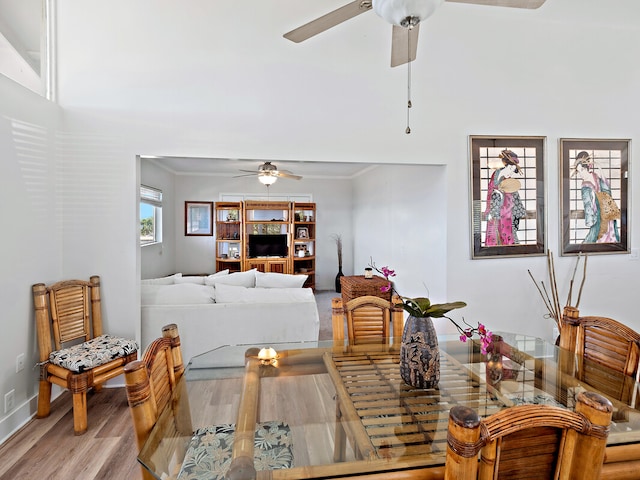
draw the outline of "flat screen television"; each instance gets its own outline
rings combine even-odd
[[[248,256],[252,257],[275,256],[284,257],[288,256],[288,247],[287,243],[288,237],[286,234],[250,234],[248,237]]]

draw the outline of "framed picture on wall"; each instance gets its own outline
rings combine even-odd
[[[470,166],[472,257],[474,259],[546,254],[544,161],[546,137],[532,136],[507,137],[485,136],[470,136]]]
[[[582,253],[629,253],[627,225],[629,189],[628,180],[630,139],[560,139],[560,174],[561,206],[560,210],[562,255],[569,255]]]
[[[199,202],[185,201],[185,236],[213,236],[213,202]]]

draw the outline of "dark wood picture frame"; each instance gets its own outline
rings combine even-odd
[[[213,202],[207,202],[185,201],[185,236],[213,236]]]
[[[470,167],[472,259],[511,257],[546,254],[545,189],[544,176],[546,137],[542,136],[469,136],[470,154]]]
[[[296,239],[302,239],[306,240],[310,238],[309,235],[309,231],[308,227],[297,227],[296,234]]]
[[[560,155],[560,208],[561,254],[566,256],[580,253],[601,254],[629,253],[628,234],[628,219],[630,139],[560,139],[559,145]],[[617,204],[608,209],[600,204],[612,205],[611,199]]]

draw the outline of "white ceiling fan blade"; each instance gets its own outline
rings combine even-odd
[[[299,180],[303,177],[302,176],[296,175],[289,172],[280,170],[278,172],[276,176],[284,178]]]
[[[536,9],[543,5],[546,0],[446,0],[446,1],[458,3],[474,4],[491,6],[510,7],[515,8]]]
[[[233,176],[232,178],[237,178],[244,177],[255,176],[259,174],[256,172],[252,172],[254,173],[250,173],[238,175]],[[240,170],[243,171],[247,171],[245,170]]]
[[[392,42],[391,67],[397,66],[416,60],[418,38],[420,23],[411,29],[394,25],[392,27]]]
[[[320,17],[285,34],[284,37],[294,42],[298,43],[327,30],[339,24],[371,9],[371,2],[365,2],[362,0],[354,0],[348,4]]]

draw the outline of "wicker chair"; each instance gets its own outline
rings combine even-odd
[[[141,360],[132,362],[125,367],[126,390],[139,450],[143,447],[157,421],[161,421],[164,427],[161,447],[169,452],[155,458],[156,463],[171,458],[174,464],[154,464],[155,472],[162,472],[165,479],[192,479],[213,480],[225,477],[231,462],[231,452],[233,447],[235,424],[210,425],[193,431],[185,382],[180,380],[184,371],[178,329],[174,323],[163,327],[163,337],[154,340],[146,349]],[[256,424],[255,462],[266,468],[287,468],[292,465],[291,434],[288,424],[274,421]],[[142,466],[142,475],[145,480],[156,478]],[[270,442],[261,441],[266,435],[270,437]],[[210,442],[214,436],[217,442]]]
[[[161,413],[168,409],[172,421],[168,423],[166,438],[176,440],[168,442],[167,448],[176,449],[180,458],[184,458],[186,449],[180,447],[179,437],[191,437],[192,429],[188,401],[185,392],[179,391],[183,398],[178,402],[171,401],[178,393],[176,388],[183,388],[184,383],[179,382],[184,370],[177,325],[171,324],[162,328],[163,336],[153,341],[146,349],[141,359],[127,364],[124,370],[127,396],[139,451],[148,438]],[[142,466],[142,475],[145,480],[155,478]],[[167,473],[175,468],[169,465],[157,465]],[[176,466],[179,469],[181,463]]]
[[[537,479],[597,480],[600,476],[613,408],[607,398],[592,392],[581,392],[577,397],[576,412],[549,405],[521,405],[505,409],[482,420],[475,411],[465,406],[454,406],[450,412],[448,427],[445,480]]]
[[[344,342],[344,322],[346,317],[348,340],[350,345],[361,344],[382,343],[388,341],[390,335],[390,323],[392,326],[394,339],[399,340],[402,334],[403,322],[402,307],[397,307],[391,302],[379,297],[366,295],[354,298],[343,305],[343,300],[338,297],[332,299],[332,315],[333,337],[334,342]]]
[[[575,353],[577,358],[577,364],[574,368],[580,380],[596,388],[602,393],[625,403],[631,402],[634,396],[635,381],[638,377],[640,357],[640,334],[630,328],[611,318],[596,316],[572,317],[564,316],[560,347]]]
[[[100,282],[99,276],[92,276],[89,281],[77,280],[61,281],[48,286],[40,282],[32,286],[39,350],[40,374],[37,418],[49,416],[50,410],[52,383],[66,388],[71,392],[73,400],[74,433],[79,436],[87,431],[87,403],[86,396],[89,389],[99,390],[106,381],[122,374],[126,364],[137,358],[137,345],[135,341],[103,334],[101,311]]]

